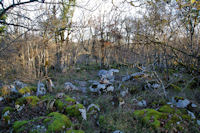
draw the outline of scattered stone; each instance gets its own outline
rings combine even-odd
[[[79,109],[80,113],[81,111],[81,115],[83,119],[83,120],[87,120],[86,111],[85,107],[84,109]]]
[[[122,131],[118,130],[117,130],[112,133],[124,133]]]
[[[186,99],[182,100],[178,100],[178,102],[176,104],[177,107],[180,108],[186,108],[190,103],[190,101]]]
[[[23,88],[27,86],[27,84],[25,84],[22,82],[18,80],[16,80],[15,82],[14,80],[14,85],[19,89]]]
[[[128,87],[125,91],[121,91],[120,94],[123,98],[124,97],[128,94]]]
[[[44,84],[39,81],[37,86],[37,90],[36,95],[38,96],[47,94],[46,93],[46,89]]]
[[[146,107],[147,105],[145,100],[141,100],[143,101],[138,101],[137,105],[141,107]]]
[[[192,119],[196,119],[196,118],[193,112],[189,111],[187,111],[189,116],[191,116]]]
[[[117,69],[109,69],[111,70],[106,71],[108,70],[100,70],[98,74],[98,76],[102,79],[107,79],[112,82],[114,81],[114,73],[116,73],[120,71]]]
[[[64,89],[68,91],[77,91],[79,89],[77,87],[70,82],[66,82],[64,85]]]
[[[113,92],[114,91],[114,87],[113,86],[109,86],[105,89],[107,89],[107,92]]]
[[[98,105],[94,104],[90,104],[87,109],[87,112],[93,113],[97,111],[101,112],[100,111],[100,109]]]
[[[23,109],[25,105],[24,104],[21,106],[17,104],[16,106],[15,104],[15,109],[19,112]]]
[[[141,78],[145,76],[145,73],[143,72],[139,72],[131,74],[131,78],[136,79]]]
[[[157,89],[161,87],[161,85],[159,84],[154,84],[150,86],[154,89]]]
[[[10,85],[11,92],[17,93],[18,92],[15,86],[14,85]]]
[[[130,80],[131,76],[130,75],[126,75],[128,76],[122,77],[122,82]]]
[[[191,107],[196,108],[198,106],[195,104],[191,104]]]
[[[85,81],[83,81],[75,80],[76,83],[80,85],[79,86],[83,87],[87,86],[87,82]]]
[[[58,93],[57,95],[56,93],[56,98],[60,99],[64,97],[65,95],[65,93]]]
[[[200,120],[197,120],[197,123],[200,127]]]

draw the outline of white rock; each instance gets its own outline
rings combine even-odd
[[[129,75],[126,76],[122,77],[122,82],[127,81],[132,77]]]
[[[124,90],[126,91],[121,91],[120,94],[123,98],[124,97],[128,94],[128,89]]]
[[[200,120],[197,120],[197,123],[200,127]]]
[[[80,112],[83,119],[86,120],[87,120],[86,111],[85,107],[84,109],[79,109]]]
[[[106,88],[107,92],[113,92],[114,91],[114,87],[113,86],[109,86]]]
[[[22,96],[25,97],[31,96],[30,95],[30,93],[26,93]]]
[[[143,101],[138,101],[137,105],[141,107],[146,107],[147,105],[145,100],[141,100]]]
[[[118,130],[117,130],[112,133],[124,133],[122,131]]]
[[[139,75],[139,77],[144,75],[144,73],[142,72],[139,72],[131,74],[131,77],[138,77]]]
[[[25,105],[21,106],[17,104],[16,106],[15,104],[15,109],[19,112],[22,110]]]
[[[64,88],[69,91],[73,91],[78,90],[78,88],[70,82],[66,82],[64,85]]]
[[[8,116],[10,113],[9,109],[8,111],[7,111],[2,115],[4,116]]]
[[[156,89],[160,88],[161,85],[159,84],[154,84],[150,86],[154,89]]]
[[[196,119],[196,118],[193,112],[189,111],[187,111],[189,116],[191,116],[192,119]]]
[[[2,97],[0,97],[0,102],[4,100],[4,98]]]
[[[195,104],[191,104],[191,107],[196,108],[198,106]]]
[[[36,94],[37,96],[41,95],[45,95],[46,93],[46,89],[44,84],[39,81],[37,86],[37,90]]]
[[[15,86],[14,85],[10,85],[10,89],[12,93],[13,92],[17,93],[18,92]]]
[[[26,84],[25,84],[22,82],[18,80],[16,80],[15,82],[14,80],[14,85],[18,88],[20,89],[26,87],[28,85]]]
[[[186,108],[190,103],[190,101],[186,99],[182,100],[178,100],[178,102],[176,104],[177,107],[180,108]]]
[[[105,90],[106,88],[106,84],[98,84],[97,88],[100,90]]]
[[[100,111],[100,109],[97,105],[93,104],[90,104],[87,109],[87,111],[91,110],[89,109],[93,107],[98,111]]]

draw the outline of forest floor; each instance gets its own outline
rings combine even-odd
[[[188,73],[183,68],[169,69],[169,80],[166,80],[166,77],[163,71],[152,71],[151,68],[140,69],[136,68],[120,67],[115,67],[111,70],[119,70],[119,72],[115,71],[113,75],[106,77],[103,73],[98,74],[101,69],[96,66],[80,66],[63,73],[51,73],[50,76],[54,84],[53,92],[44,94],[38,95],[38,88],[37,81],[29,83],[19,82],[13,81],[8,84],[2,84],[0,91],[0,112],[1,116],[0,127],[0,132],[3,133],[9,132],[24,133],[28,132],[35,133],[51,132],[62,133],[120,133],[165,132],[185,132],[196,133],[200,132],[200,83],[199,76]],[[47,88],[46,84],[43,88]]]

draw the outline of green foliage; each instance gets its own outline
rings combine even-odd
[[[72,124],[69,118],[63,114],[61,114],[57,112],[53,112],[49,114],[48,117],[50,118],[46,118],[44,121],[48,126],[48,127],[47,131],[50,132],[58,132],[62,131],[67,128],[70,128]]]
[[[83,109],[85,107],[81,104],[76,104],[69,106],[65,108],[65,112],[70,116],[76,117],[80,117],[81,115],[80,111],[79,110],[79,109]]]
[[[67,130],[67,132],[65,133],[86,133],[82,130],[74,130],[70,129],[72,130]]]
[[[25,127],[24,125],[28,123],[28,121],[16,121],[15,123],[14,121],[13,128],[14,132],[16,133],[20,133],[24,131]]]
[[[17,105],[18,104],[19,105],[28,104],[32,106],[32,107],[36,106],[36,105],[39,101],[40,99],[36,96],[29,96],[27,97],[23,97],[16,100],[15,104]]]
[[[3,114],[8,111],[11,112],[15,110],[11,107],[5,107],[2,112],[2,114]]]

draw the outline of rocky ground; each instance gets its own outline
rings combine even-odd
[[[123,67],[112,69],[102,70],[92,67],[80,67],[68,71],[67,73],[59,74],[52,73],[51,78],[47,78],[36,83],[27,83],[17,80],[13,82],[3,83],[0,84],[0,112],[1,116],[0,127],[0,132],[4,133],[8,132],[21,133],[31,132],[32,133],[41,133],[45,132],[52,133],[106,133],[161,132],[200,132],[200,86],[199,77],[188,73],[182,69],[170,69],[169,79],[167,82],[163,72],[155,71],[150,67],[143,67],[131,68]]]

